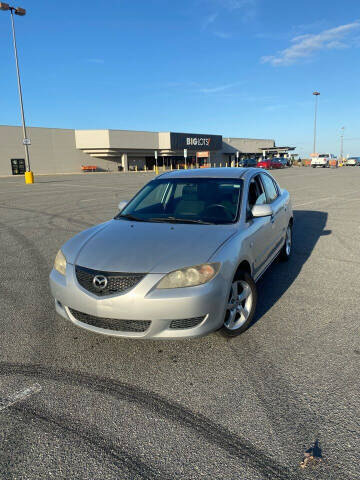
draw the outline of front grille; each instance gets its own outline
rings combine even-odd
[[[71,313],[75,319],[83,323],[99,328],[116,331],[131,332],[144,332],[150,327],[151,321],[139,320],[127,320],[119,319],[103,318],[91,315],[69,308]]]
[[[145,274],[130,273],[108,272],[94,270],[79,266],[75,266],[76,277],[79,284],[85,289],[98,296],[104,296],[127,291],[134,287],[137,284],[144,278]],[[104,276],[107,280],[107,284],[106,287],[101,289],[96,287],[93,283],[94,277],[98,275]]]
[[[185,329],[192,328],[198,325],[203,321],[205,317],[195,317],[193,318],[181,319],[173,320],[171,321],[170,326],[171,329]]]

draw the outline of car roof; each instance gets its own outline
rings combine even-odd
[[[169,178],[213,178],[226,179],[231,178],[236,179],[245,178],[256,171],[262,172],[262,169],[250,168],[228,167],[217,167],[213,168],[193,169],[183,170],[179,170],[163,173],[156,178],[168,179]]]

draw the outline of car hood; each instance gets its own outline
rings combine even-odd
[[[237,231],[235,225],[209,225],[133,222],[126,220],[112,220],[81,233],[66,243],[62,249],[68,262],[97,270],[142,273],[166,273],[175,269],[207,262],[217,249]]]

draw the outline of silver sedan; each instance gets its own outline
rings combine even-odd
[[[51,290],[55,300],[56,311],[67,320],[78,326],[97,333],[121,337],[154,339],[196,337],[218,330],[229,336],[237,336],[249,327],[254,317],[257,300],[256,282],[277,257],[287,260],[291,255],[293,215],[289,193],[280,187],[269,173],[253,168],[217,168],[211,169],[187,170],[165,173],[145,185],[130,202],[119,204],[120,212],[111,220],[81,232],[66,242],[58,253],[50,277]]]

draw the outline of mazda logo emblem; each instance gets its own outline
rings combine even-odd
[[[98,290],[103,290],[107,287],[108,281],[108,280],[105,276],[101,275],[96,275],[93,279],[93,281],[92,282],[94,287]]]

